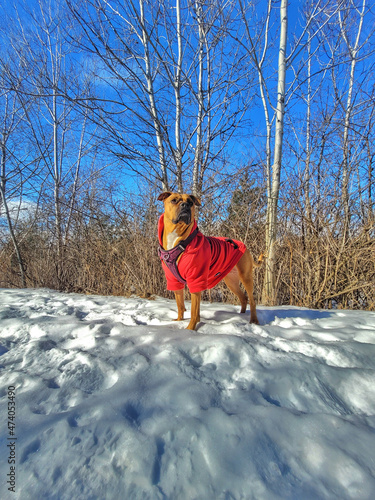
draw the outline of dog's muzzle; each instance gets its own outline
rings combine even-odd
[[[183,222],[186,224],[190,224],[191,220],[191,207],[189,206],[185,206],[181,205],[181,208],[179,213],[176,218],[172,221],[175,225],[176,224],[179,222]]]
[[[191,221],[191,215],[190,211],[188,212],[185,211],[180,213],[177,219],[177,222],[183,222],[188,225]]]

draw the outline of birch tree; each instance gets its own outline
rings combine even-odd
[[[234,5],[213,0],[198,0],[192,3],[180,0],[152,3],[145,0],[131,1],[124,4],[115,0],[93,0],[78,5],[66,0],[82,30],[81,47],[90,53],[97,68],[97,76],[108,89],[105,98],[98,99],[95,104],[101,111],[101,124],[112,136],[112,152],[122,163],[125,169],[154,183],[164,189],[193,190],[196,194],[201,193],[208,172],[217,173],[219,164],[223,165],[222,154],[233,135],[249,103],[249,93],[240,93],[247,84],[239,70],[243,60],[237,47],[230,47],[225,43],[230,23],[236,24],[231,15]]]
[[[194,194],[201,197],[204,186],[204,180],[209,170],[217,171],[217,167],[212,169],[212,165],[220,162],[221,156],[228,144],[239,128],[243,117],[248,110],[251,101],[249,91],[253,81],[245,82],[243,68],[244,55],[239,45],[230,44],[229,32],[238,32],[238,27],[229,20],[234,13],[232,6],[213,1],[196,0],[194,5],[194,9],[197,32],[197,50],[193,59],[197,69],[195,77],[189,80],[190,91],[196,100],[196,128],[192,132],[195,143],[192,173],[192,189]]]
[[[276,112],[274,156],[273,161],[271,187],[268,199],[267,211],[266,234],[267,262],[263,294],[263,301],[272,303],[276,303],[276,275],[275,271],[276,257],[277,221],[277,211],[280,188],[280,181],[282,161],[282,153],[284,129],[285,101],[286,68],[287,32],[288,17],[287,12],[288,3],[287,0],[281,0],[280,13],[280,39],[278,63],[277,105]]]
[[[266,162],[265,167],[267,191],[266,236],[267,261],[262,300],[265,303],[274,303],[276,299],[275,267],[277,228],[277,212],[280,187],[280,181],[282,161],[282,155],[286,93],[287,46],[288,4],[287,0],[281,0],[280,9],[280,27],[277,77],[277,88],[276,92],[277,98],[276,107],[270,103],[270,93],[266,79],[264,66],[269,48],[269,29],[273,4],[272,0],[268,1],[263,33],[264,41],[259,57],[257,53],[258,49],[253,41],[253,37],[243,2],[239,0],[242,18],[245,24],[249,44],[248,52],[258,74],[259,86],[266,126]],[[273,163],[271,146],[273,121],[275,125]]]
[[[88,89],[84,78],[78,79],[73,69],[71,47],[66,41],[65,32],[68,22],[61,4],[49,4],[39,0],[34,10],[28,10],[28,23],[24,23],[24,17],[20,14],[9,38],[20,65],[24,67],[28,76],[13,88],[24,114],[24,121],[28,129],[30,141],[32,141],[34,156],[38,158],[37,163],[40,167],[39,176],[34,179],[35,190],[43,193],[44,212],[47,217],[50,198],[53,208],[49,218],[53,225],[51,229],[56,251],[56,276],[59,288],[64,288],[66,265],[64,261],[64,253],[66,242],[71,224],[75,201],[80,186],[83,158],[95,153],[97,143],[93,128],[89,133],[87,115],[82,116],[78,107],[74,105],[70,93],[77,94],[84,99],[88,97]],[[10,80],[17,81],[17,75],[11,73]]]
[[[181,4],[180,0],[176,0],[176,32],[178,52],[177,60],[175,63],[175,70],[173,86],[175,94],[175,148],[173,148],[177,172],[177,187],[179,192],[183,192],[183,161],[182,138],[181,122],[182,118],[182,98],[181,94],[182,88],[182,73],[183,51],[182,32],[181,9]]]
[[[342,203],[344,211],[343,242],[345,242],[348,233],[350,222],[349,193],[350,165],[350,159],[349,146],[350,142],[349,135],[354,104],[353,93],[355,78],[355,71],[358,60],[360,50],[362,45],[361,40],[361,36],[365,12],[366,12],[366,0],[362,0],[361,8],[357,8],[354,2],[350,0],[349,4],[345,10],[339,10],[338,15],[341,36],[345,43],[350,59],[350,71],[345,109],[343,141],[342,176]],[[358,19],[357,29],[353,36],[352,40],[349,31],[353,13],[357,13]]]
[[[9,169],[9,163],[12,164],[11,158],[13,151],[9,144],[13,139],[23,119],[23,114],[22,109],[9,91],[6,90],[5,85],[1,85],[0,90],[0,101],[3,106],[0,115],[1,120],[0,137],[0,149],[1,153],[0,170],[0,216],[4,215],[6,220],[11,240],[13,245],[19,268],[22,286],[26,288],[26,273],[24,261],[21,252],[20,247],[14,226],[14,218],[11,213],[8,202],[7,183],[11,180],[14,188],[14,177],[19,178],[13,168]],[[3,79],[0,80],[3,84]]]
[[[97,113],[97,123],[101,125],[111,139],[108,143],[114,156],[131,171],[149,180],[156,178],[164,191],[170,188],[170,166],[166,151],[166,117],[160,109],[160,103],[164,98],[165,93],[158,78],[161,61],[155,59],[155,40],[159,39],[159,31],[161,23],[161,12],[159,8],[152,8],[148,2],[141,0],[136,3],[131,1],[124,5],[116,1],[98,0],[77,4],[67,0],[67,4],[82,31],[80,46],[91,58],[91,65],[88,69],[105,89],[105,94],[90,104],[93,111]],[[175,81],[176,101],[179,99],[181,83],[179,70]],[[177,103],[175,130],[179,139],[180,109]],[[170,77],[173,81],[172,71],[168,68]]]
[[[3,30],[1,40],[5,46],[0,55],[0,153],[1,157],[0,164],[0,215],[6,222],[7,232],[14,250],[19,270],[19,275],[21,286],[26,287],[28,278],[26,271],[27,267],[22,246],[22,241],[25,236],[19,232],[25,218],[23,214],[29,201],[29,196],[33,189],[33,178],[41,172],[38,160],[38,155],[34,155],[26,123],[26,110],[30,109],[32,102],[31,98],[25,99],[23,105],[18,98],[18,92],[24,80],[28,75],[25,67],[19,60],[19,54],[6,39],[5,31]],[[7,22],[6,17],[1,20],[6,26]]]
[[[247,42],[247,52],[258,74],[260,95],[265,119],[266,134],[265,153],[265,168],[267,192],[266,237],[267,260],[262,300],[266,303],[274,304],[276,300],[276,249],[277,239],[278,205],[280,191],[283,153],[284,120],[286,107],[300,87],[301,75],[305,71],[305,66],[311,64],[312,53],[309,49],[312,40],[320,35],[324,27],[337,12],[337,6],[331,9],[328,2],[312,2],[301,30],[295,36],[293,41],[288,41],[287,31],[288,21],[288,0],[282,0],[278,9],[280,14],[279,29],[277,74],[277,81],[274,85],[270,68],[265,66],[270,56],[270,48],[274,40],[270,41],[270,28],[272,16],[275,6],[272,0],[268,2],[264,20],[259,27],[252,28],[248,13],[242,1],[239,0],[241,16],[246,28]],[[286,77],[288,68],[292,76],[287,83]],[[307,181],[308,171],[305,171]]]

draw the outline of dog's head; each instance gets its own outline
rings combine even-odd
[[[194,219],[195,213],[195,206],[201,206],[200,200],[193,195],[175,193],[167,192],[163,192],[158,196],[158,200],[164,202],[165,212],[166,217],[174,224],[182,222],[188,226]]]

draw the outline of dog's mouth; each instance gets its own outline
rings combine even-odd
[[[188,209],[182,209],[176,218],[172,221],[175,225],[176,224],[179,222],[183,222],[188,225],[191,221],[191,212],[190,208],[186,208]]]

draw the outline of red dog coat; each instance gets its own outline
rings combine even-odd
[[[212,288],[230,272],[245,252],[246,248],[245,243],[235,240],[228,240],[224,238],[214,237],[206,237],[199,230],[196,236],[188,245],[178,261],[178,270],[181,276],[186,281],[191,294]],[[183,289],[185,285],[177,279],[162,260],[162,264],[167,280],[167,289],[173,291]],[[159,244],[162,245],[162,241],[164,225],[164,214],[159,218],[158,229]],[[198,223],[194,222],[193,231],[196,229]]]

